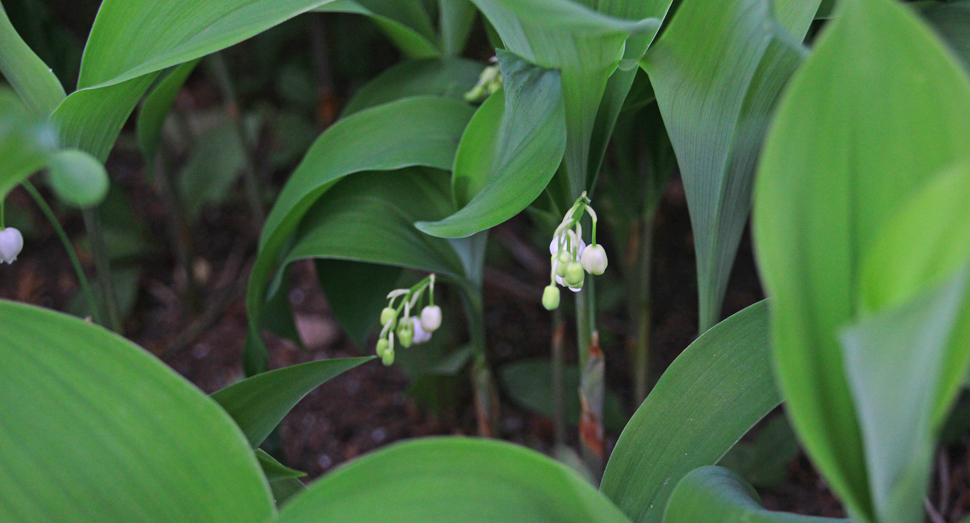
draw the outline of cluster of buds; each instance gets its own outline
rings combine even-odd
[[[481,73],[480,77],[476,85],[464,95],[464,99],[468,102],[473,103],[477,103],[486,99],[504,85],[500,69],[497,65],[487,66]],[[490,62],[494,63],[497,62],[497,57],[493,57]]]
[[[389,366],[393,364],[395,355],[395,338],[401,346],[407,348],[414,344],[420,344],[430,340],[433,332],[439,328],[442,322],[441,308],[434,304],[434,296],[435,274],[431,274],[409,289],[397,289],[388,294],[389,305],[382,310],[380,320],[382,327],[376,350],[384,365]],[[420,314],[412,316],[412,312],[417,310],[426,295],[428,303],[421,309]],[[403,298],[396,306],[395,304],[398,298]]]
[[[590,275],[602,275],[609,264],[604,247],[596,243],[597,216],[585,191],[576,201],[556,230],[550,246],[551,262],[551,283],[544,289],[542,303],[546,309],[551,310],[558,308],[560,301],[560,292],[556,284],[566,287],[575,293],[582,289],[587,271]],[[587,246],[582,239],[582,230],[581,221],[586,211],[591,216],[592,224],[591,245]]]
[[[23,247],[24,243],[23,237],[18,229],[5,227],[2,201],[0,201],[0,264],[5,263],[12,264],[17,258]]]

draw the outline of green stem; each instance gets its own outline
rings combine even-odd
[[[25,180],[21,184],[32,198],[53,227],[68,255],[80,284],[91,314],[96,323],[104,325],[101,314],[88,280],[73,245],[53,211],[36,188],[29,181]],[[0,229],[4,228],[0,223]]]
[[[480,288],[463,279],[456,278],[451,280],[462,290],[461,295],[466,314],[471,342],[474,349],[472,376],[472,384],[479,435],[485,437],[493,437],[498,423],[499,413],[498,395],[494,377],[488,364],[486,354],[486,344],[482,294]]]
[[[651,277],[653,232],[655,221],[655,212],[651,212],[645,219],[640,222],[641,229],[640,233],[638,258],[635,263],[639,265],[633,278],[637,281],[636,294],[631,309],[631,315],[637,315],[637,333],[633,355],[634,391],[635,399],[637,406],[646,399],[650,388],[649,380],[651,355],[650,348],[651,313]]]
[[[243,170],[244,188],[257,226],[261,228],[265,220],[265,212],[263,207],[257,174],[258,170],[255,152],[248,138],[248,132],[245,126],[237,96],[227,65],[222,53],[214,53],[210,58],[211,69],[216,79],[223,96],[227,111],[232,119],[239,139],[245,154],[246,163]]]
[[[5,225],[5,201],[2,199],[0,199],[0,231],[1,231],[6,228]]]
[[[551,346],[552,372],[552,384],[554,403],[554,426],[555,442],[557,446],[566,445],[565,396],[566,392],[564,384],[564,342],[566,325],[561,309],[557,308],[553,312],[553,330]]]
[[[109,328],[122,335],[122,327],[120,319],[117,297],[114,286],[110,264],[104,240],[103,230],[101,225],[100,218],[95,208],[86,208],[81,211],[90,242],[92,255],[103,295],[103,301]]]

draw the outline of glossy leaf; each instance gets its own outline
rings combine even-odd
[[[705,331],[718,321],[727,284],[751,205],[751,194],[757,157],[776,101],[788,79],[802,61],[802,50],[771,20],[771,0],[729,0],[713,3],[702,0],[685,0],[667,29],[644,59],[643,66],[649,75],[680,166],[690,213],[697,260],[700,332]]]
[[[399,523],[423,521],[480,522],[620,523],[629,521],[610,501],[567,467],[526,448],[495,440],[462,438],[431,438],[394,445],[358,459],[317,481],[303,494],[293,499],[280,514],[280,523],[339,522],[368,522]]]
[[[708,466],[693,470],[681,480],[672,494],[663,522],[666,523],[849,523],[849,520],[798,515],[780,512],[771,512],[764,508],[756,491],[735,473],[722,467]]]
[[[41,521],[76,522],[252,522],[268,520],[274,512],[269,488],[244,437],[226,413],[199,390],[142,349],[99,327],[61,314],[4,300],[0,305],[0,421],[0,520],[23,523]]]
[[[259,253],[250,277],[247,293],[247,306],[252,326],[257,323],[267,285],[284,246],[314,203],[341,178],[352,173],[371,170],[392,170],[414,165],[422,165],[444,169],[451,167],[461,134],[473,112],[472,108],[459,101],[434,97],[414,97],[382,105],[353,115],[332,125],[314,144],[282,190],[265,224],[261,237]]]
[[[170,71],[151,91],[146,97],[140,109],[137,121],[137,132],[140,146],[149,166],[154,162],[161,140],[162,128],[179,92],[201,59],[197,59],[185,63]]]
[[[307,213],[285,259],[285,263],[308,258],[333,258],[389,265],[459,276],[464,276],[464,270],[458,254],[450,242],[424,234],[414,227],[414,222],[445,216],[453,211],[447,174],[418,168],[391,172],[359,173],[338,184]]]
[[[725,320],[705,333],[687,348],[666,371],[621,434],[606,468],[601,488],[633,521],[640,523],[661,521],[671,492],[683,476],[695,468],[717,463],[745,433],[780,403],[773,377],[768,328],[768,303],[763,301],[749,307]]]
[[[791,420],[807,451],[831,485],[858,519],[872,519],[874,515],[859,423],[846,378],[838,330],[858,319],[858,287],[863,251],[898,208],[943,168],[970,155],[970,85],[960,67],[910,9],[889,0],[860,0],[841,3],[834,19],[820,38],[811,57],[794,77],[779,110],[763,154],[756,187],[754,233],[761,272],[768,291],[774,296],[772,321],[775,364]]]
[[[55,151],[58,143],[56,132],[43,118],[31,115],[16,95],[6,89],[0,89],[0,200],[6,197],[7,193],[23,180],[46,164],[48,156]]]
[[[426,233],[441,237],[465,237],[499,224],[515,216],[535,200],[547,186],[561,163],[566,144],[566,131],[561,79],[558,72],[535,67],[509,52],[499,51],[498,58],[504,84],[504,101],[501,121],[495,118],[498,102],[485,103],[480,109],[481,117],[473,117],[463,136],[456,156],[454,178],[455,199],[462,207],[457,213],[437,222],[418,223],[417,227]]]
[[[62,85],[49,67],[34,53],[17,32],[11,23],[2,5],[0,5],[0,71],[3,77],[18,94],[25,104],[33,114],[41,116],[49,115],[66,96]]]
[[[408,60],[396,65],[361,87],[343,110],[342,118],[363,110],[403,98],[414,96],[438,96],[457,99],[462,99],[464,94],[475,86],[484,65],[478,62],[459,58],[436,58],[420,60]]]
[[[652,0],[644,2],[606,1],[597,3],[598,11],[571,0],[546,0],[527,2],[512,0],[473,0],[497,31],[508,50],[541,67],[560,70],[566,115],[567,145],[565,157],[571,193],[575,196],[586,189],[591,140],[601,102],[607,90],[607,82],[623,58],[633,62],[641,57],[656,34],[670,4],[670,0]],[[634,77],[628,72],[625,77],[626,82],[616,89],[619,93],[611,91],[617,113]]]
[[[372,359],[368,357],[324,360],[295,365],[263,373],[246,379],[212,394],[212,399],[219,403],[234,420],[254,448],[260,445],[291,409],[307,394],[320,385],[342,373]]]

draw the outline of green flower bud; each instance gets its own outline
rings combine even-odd
[[[382,362],[384,366],[391,366],[394,362],[395,354],[393,350],[387,350],[382,356]]]
[[[391,307],[386,307],[381,311],[380,322],[382,326],[384,326],[391,322],[396,320],[397,311]],[[395,325],[391,324],[391,328],[394,328]]]
[[[414,334],[413,327],[410,321],[402,322],[397,331],[398,340],[403,347],[408,348],[412,345]]]
[[[558,308],[560,303],[560,290],[554,285],[548,285],[544,290],[542,300],[543,306],[548,310],[554,310]]]
[[[570,262],[567,266],[566,273],[564,280],[568,285],[570,287],[581,287],[584,280],[584,270],[582,265],[577,262]]]
[[[379,357],[383,357],[385,353],[389,350],[390,346],[389,341],[385,338],[381,338],[377,343],[376,352]]]
[[[557,256],[558,258],[558,262],[556,274],[560,277],[565,277],[568,264],[573,261],[572,257],[570,253],[564,250],[560,252]]]
[[[605,271],[608,265],[608,259],[605,250],[600,244],[589,246],[584,252],[581,257],[581,262],[584,269],[592,275],[602,275]]]

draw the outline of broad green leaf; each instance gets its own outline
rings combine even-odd
[[[213,393],[211,397],[228,413],[240,428],[253,448],[258,447],[292,408],[307,394],[315,388],[338,375],[372,359],[368,357],[324,360],[295,365],[267,372],[254,376]]]
[[[66,96],[62,85],[49,67],[34,53],[17,32],[11,23],[2,5],[0,5],[0,71],[5,79],[18,94],[32,113],[42,116],[49,115]]]
[[[503,390],[519,405],[550,419],[555,417],[555,405],[551,362],[546,359],[525,359],[503,366],[498,373]],[[573,365],[569,365],[564,368],[563,377],[563,390],[569,391],[564,399],[564,411],[566,422],[576,427],[579,423],[581,409],[579,396],[571,392],[578,390],[580,383],[579,367]],[[611,431],[618,432],[622,431],[629,417],[625,413],[620,398],[611,391],[607,391],[604,397],[604,411],[603,420],[605,427]]]
[[[513,217],[531,204],[547,186],[561,163],[566,144],[566,131],[561,80],[558,72],[537,67],[508,52],[499,51],[498,58],[503,77],[505,98],[502,119],[496,122],[497,102],[482,104],[482,117],[474,117],[465,132],[456,155],[454,172],[455,200],[464,207],[442,221],[419,223],[417,227],[426,233],[441,237],[465,237],[499,224]]]
[[[34,172],[44,167],[50,154],[56,150],[58,142],[56,132],[43,118],[31,115],[15,94],[8,90],[0,88],[0,200],[4,199],[9,191]]]
[[[4,300],[0,307],[0,521],[18,523],[46,521],[71,522],[256,522],[268,520],[274,513],[269,487],[245,438],[225,412],[199,390],[142,349],[104,329],[66,315]]]
[[[783,512],[772,512],[764,508],[756,491],[735,473],[722,467],[707,466],[696,469],[688,474],[680,481],[672,494],[664,519],[664,523],[849,523],[849,520],[797,515]]]
[[[291,500],[282,511],[279,519],[280,523],[341,522],[372,522],[395,523],[440,521],[478,523],[484,522],[617,523],[629,521],[613,504],[573,471],[565,466],[526,448],[495,440],[462,438],[428,438],[395,445],[355,460],[317,481],[304,493]]]
[[[334,316],[359,349],[364,347],[371,329],[378,324],[381,310],[387,305],[387,293],[394,289],[402,271],[399,267],[357,262],[346,260],[321,258],[316,261],[317,276]]]
[[[655,36],[670,4],[670,0],[650,0],[645,2],[607,1],[596,3],[598,10],[572,0],[539,0],[528,2],[513,0],[473,0],[497,31],[508,50],[541,67],[560,70],[566,117],[567,141],[565,160],[569,177],[570,192],[575,196],[586,189],[591,152],[590,142],[609,79],[623,58],[632,64],[641,57]],[[632,71],[627,71],[623,81],[610,91],[613,109],[617,114],[634,76]],[[599,126],[612,129],[612,121]]]
[[[773,0],[774,14],[781,25],[798,41],[803,41],[810,27],[812,22],[820,11],[820,7],[828,0]]]
[[[440,38],[444,54],[451,56],[457,56],[461,54],[471,33],[477,10],[470,0],[438,0]]]
[[[313,204],[339,179],[349,174],[371,170],[392,170],[414,165],[421,165],[450,170],[461,134],[473,112],[472,108],[460,101],[435,97],[413,97],[382,105],[353,115],[334,124],[315,143],[284,187],[267,219],[262,232],[258,257],[252,270],[247,290],[247,304],[251,325],[257,325],[267,284],[287,242]]]
[[[459,255],[449,241],[426,235],[414,227],[415,222],[446,216],[454,210],[451,200],[449,178],[446,173],[417,168],[390,172],[359,173],[341,182],[317,202],[305,215],[284,263],[311,258],[328,258],[358,261],[402,267],[457,276],[465,274]]]
[[[225,0],[201,2],[190,0],[172,0],[162,3],[151,0],[105,0],[100,7],[85,48],[78,85],[81,90],[118,84],[205,56],[245,40],[296,16],[328,3],[333,0]]]
[[[462,99],[464,94],[474,87],[484,66],[480,63],[460,58],[445,57],[419,60],[408,60],[396,65],[361,87],[343,110],[342,117],[346,117],[365,109],[403,98],[414,96],[438,96],[457,99]]]
[[[841,2],[835,17],[817,41],[813,54],[792,80],[764,149],[755,194],[754,235],[761,273],[769,293],[773,295],[772,322],[775,366],[793,425],[814,462],[856,518],[871,520],[874,516],[858,419],[846,378],[838,330],[856,321],[861,257],[887,219],[899,212],[899,207],[940,170],[970,155],[970,86],[959,65],[909,8],[888,0]]]
[[[944,171],[894,213],[875,240],[865,249],[859,280],[859,297],[862,320],[842,332],[841,338],[846,361],[846,370],[861,426],[873,500],[880,521],[916,521],[922,518],[921,500],[925,495],[937,436],[964,381],[970,358],[970,286],[970,215],[965,211],[970,203],[970,166],[959,164]]]
[[[771,18],[771,0],[726,0],[714,3],[703,0],[684,0],[669,26],[644,59],[643,66],[649,75],[678,160],[688,201],[697,260],[700,332],[705,331],[718,321],[727,284],[751,205],[751,192],[758,153],[776,102],[785,83],[802,61],[802,50]]]
[[[441,55],[428,14],[419,0],[329,0],[316,10],[322,12],[337,12],[361,14],[370,17],[408,58],[416,59],[437,57]]]
[[[151,166],[157,154],[161,141],[162,128],[179,92],[201,59],[197,59],[185,63],[170,71],[151,91],[146,97],[139,112],[137,123],[137,130],[139,143],[147,165]]]
[[[272,490],[273,497],[277,507],[281,507],[285,502],[295,495],[306,490],[305,486],[299,478],[306,476],[306,473],[286,467],[277,461],[267,453],[260,449],[255,449],[255,454]]]
[[[226,122],[199,138],[187,161],[178,175],[178,188],[181,200],[184,204],[184,211],[190,220],[197,218],[205,205],[224,201],[246,164],[246,152],[240,138],[238,128],[233,122]]]
[[[601,489],[636,523],[661,522],[671,491],[684,475],[698,467],[717,463],[749,429],[780,403],[773,378],[768,326],[768,303],[764,301],[751,306],[723,321],[705,333],[687,348],[666,371],[621,434],[606,468]]]

